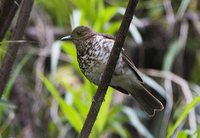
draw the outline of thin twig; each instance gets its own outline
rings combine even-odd
[[[125,39],[126,36],[128,32],[130,24],[132,20],[135,9],[138,2],[138,0],[129,0],[128,7],[127,5],[126,11],[124,16],[120,27],[118,32],[116,36],[116,40],[115,42],[109,58],[108,62],[101,79],[100,84],[95,95],[91,106],[85,122],[79,137],[82,138],[88,138],[91,131],[97,116],[103,101],[108,87],[110,83],[112,76],[113,73],[119,57],[119,55],[123,46]]]
[[[0,97],[1,97],[6,84],[9,78],[12,67],[17,56],[18,48],[19,50],[20,43],[10,43],[7,49],[6,55],[2,64],[2,68],[0,70]],[[25,28],[29,18],[33,3],[34,0],[23,0],[21,6],[19,13],[19,14],[15,28],[11,39],[12,41],[17,40],[21,40],[23,36]]]

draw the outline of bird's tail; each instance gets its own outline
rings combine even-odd
[[[134,91],[133,89],[130,93],[137,101],[141,106],[149,115],[150,116],[154,116],[155,112],[156,111],[160,111],[164,109],[164,106],[163,105],[157,98],[141,85],[140,87],[134,87]]]

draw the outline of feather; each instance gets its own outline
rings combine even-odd
[[[138,80],[142,83],[144,83],[142,79],[139,74],[139,72],[132,61],[131,60],[125,53],[124,49],[122,49],[122,57],[125,62],[130,68],[136,76]]]

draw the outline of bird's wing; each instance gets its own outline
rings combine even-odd
[[[122,57],[125,62],[131,69],[134,73],[139,81],[142,83],[144,83],[141,77],[138,72],[139,72],[137,68],[136,68],[134,64],[131,60],[125,53],[124,49],[122,49]],[[106,38],[110,39],[115,40],[115,37],[111,35],[105,34],[98,34],[101,35]]]
[[[142,83],[143,83],[143,81],[141,77],[138,72],[139,72],[137,68],[136,68],[134,64],[131,60],[125,53],[124,49],[122,49],[122,57],[125,62],[130,68],[134,73],[139,81]]]
[[[111,35],[107,34],[98,34],[106,38],[110,39],[115,40],[115,37]]]
[[[111,87],[125,94],[129,94],[125,89],[119,86],[110,85]]]

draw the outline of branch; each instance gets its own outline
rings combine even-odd
[[[20,44],[21,43],[10,43],[8,47],[7,46],[7,51],[3,62],[2,64],[2,68],[0,70],[0,96],[1,98],[4,89],[9,78],[12,67],[17,56],[17,52],[19,48]],[[12,36],[11,41],[22,39],[26,25],[28,21],[33,4],[33,1],[35,0],[23,0],[21,6],[19,13],[19,14],[15,28]]]
[[[89,137],[89,135],[95,122],[97,116],[103,101],[107,90],[109,85],[111,81],[112,75],[114,71],[121,51],[125,40],[125,38],[128,32],[129,28],[136,6],[138,2],[138,0],[129,0],[128,7],[127,5],[126,11],[124,16],[120,27],[118,32],[116,36],[115,42],[113,47],[107,64],[104,72],[101,79],[99,86],[95,95],[93,99],[93,101],[88,114],[85,122],[80,134],[79,138],[85,138]]]
[[[0,27],[1,25],[0,30],[0,40],[1,42],[4,37],[8,29],[9,28],[12,21],[18,8],[19,3],[20,5],[21,0],[18,0],[18,2],[13,0],[1,0],[0,9]]]

